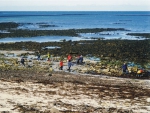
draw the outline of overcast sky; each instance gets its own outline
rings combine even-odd
[[[0,0],[0,11],[150,11],[150,0]]]

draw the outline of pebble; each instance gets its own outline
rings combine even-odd
[[[147,102],[150,102],[150,98],[147,98]]]

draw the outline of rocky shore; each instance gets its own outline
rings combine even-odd
[[[146,113],[150,112],[150,79],[145,79],[125,78],[108,76],[103,74],[87,74],[82,72],[81,70],[87,68],[83,65],[74,65],[71,72],[67,72],[67,65],[68,64],[64,63],[64,70],[62,71],[59,70],[59,61],[53,59],[53,62],[32,60],[32,62],[26,60],[26,65],[25,67],[20,64],[21,63],[17,64],[14,62],[16,58],[19,62],[21,57],[16,57],[26,52],[32,54],[32,51],[1,51],[2,54],[8,53],[15,53],[16,56],[9,56],[1,57],[0,76],[0,110],[2,113],[7,112],[13,112],[18,113],[22,112],[29,113],[117,113],[125,113],[123,112],[132,113]],[[93,61],[89,61],[85,59],[86,62],[97,63]],[[6,62],[1,62],[4,60]],[[51,69],[52,66],[53,72]]]

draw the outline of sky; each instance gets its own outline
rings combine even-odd
[[[0,0],[0,11],[150,11],[150,0]]]

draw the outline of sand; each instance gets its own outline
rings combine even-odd
[[[145,80],[125,78],[112,77],[101,75],[96,75],[65,72],[67,67],[64,67],[63,71],[58,70],[57,66],[58,62],[54,62],[55,71],[58,73],[55,73],[51,76],[47,76],[46,73],[27,72],[15,71],[16,72],[11,71],[7,72],[3,71],[0,76],[0,112],[8,111],[14,113],[27,112],[31,112],[64,113],[76,113],[98,113],[107,112],[114,113],[119,112],[117,113],[125,112],[142,113],[146,113],[150,112],[150,80]],[[23,53],[28,51],[10,51],[13,53],[18,54]],[[8,53],[8,51],[1,51],[1,53]],[[73,68],[77,68],[74,65]]]

